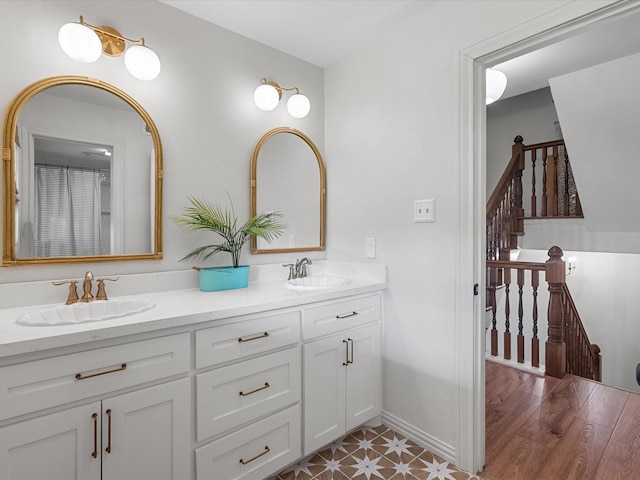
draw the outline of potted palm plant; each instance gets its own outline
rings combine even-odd
[[[241,251],[243,247],[252,236],[259,237],[269,242],[282,234],[284,226],[281,222],[282,215],[277,212],[272,212],[259,214],[249,219],[240,226],[231,201],[228,209],[211,203],[207,200],[194,197],[189,197],[190,205],[186,207],[183,214],[173,217],[174,222],[189,231],[210,231],[221,237],[222,243],[205,245],[196,248],[183,257],[181,261],[196,258],[200,260],[205,260],[218,252],[228,252],[231,256],[233,266],[223,267],[193,268],[199,271],[200,289],[204,291],[212,291],[242,288],[248,285],[249,265],[239,265]]]

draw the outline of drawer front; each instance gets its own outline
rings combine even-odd
[[[200,480],[221,479],[230,480],[267,478],[296,460],[301,456],[300,406],[296,405],[211,443],[196,449],[196,478]]]
[[[302,309],[302,332],[304,340],[342,331],[346,329],[376,321],[381,318],[381,303],[379,294],[362,297],[349,299],[319,306]]]
[[[300,342],[300,331],[299,312],[294,311],[230,324],[197,331],[196,336],[196,368],[201,368],[227,362]]]
[[[262,416],[300,400],[301,396],[301,355],[300,346],[290,349],[196,375],[197,395],[197,439],[200,441]]]
[[[54,406],[186,372],[190,369],[190,333],[181,334],[66,355],[0,368],[0,419],[5,419]]]

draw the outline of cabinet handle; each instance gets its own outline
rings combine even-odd
[[[241,396],[248,396],[255,393],[266,389],[270,387],[270,384],[267,382],[265,382],[264,386],[258,388],[254,390],[250,391],[246,393],[242,392],[243,391],[239,392],[240,397]]]
[[[127,364],[123,363],[119,368],[114,369],[89,375],[82,375],[82,373],[79,373],[75,375],[76,380],[83,380],[91,378],[116,372],[125,370],[127,368]]]
[[[93,427],[94,431],[93,442],[94,443],[92,455],[93,458],[97,458],[97,422],[98,414],[94,412],[92,416],[93,420]]]
[[[358,312],[354,311],[352,313],[341,315],[336,315],[337,320],[338,319],[342,319],[350,317],[357,315],[358,315]]]
[[[349,363],[353,364],[354,362],[354,343],[353,339],[349,338],[346,340],[350,343],[351,347],[351,360],[347,360],[347,363]]]
[[[239,461],[241,464],[246,465],[270,452],[269,445],[265,446],[265,451],[262,452],[253,457],[246,461],[245,461],[241,458]]]
[[[348,344],[347,340],[345,340],[343,339],[342,341],[345,346],[345,363],[344,361],[342,365],[344,366],[348,366],[350,362],[349,361],[349,355]]]
[[[108,421],[107,442],[106,452],[111,454],[111,409],[107,409],[106,412],[107,417]]]
[[[247,338],[246,339],[242,338],[243,337],[238,338],[238,342],[241,343],[247,342],[263,338],[269,337],[269,333],[267,332],[264,333],[264,334],[253,337]]]

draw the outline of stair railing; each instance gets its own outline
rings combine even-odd
[[[499,260],[502,249],[508,251],[518,248],[518,237],[524,234],[524,218],[547,218],[582,217],[583,213],[564,140],[557,140],[524,146],[522,136],[518,135],[514,140],[511,159],[487,203],[486,216],[487,233],[486,238],[487,260]],[[530,180],[530,209],[526,214],[523,205],[523,175]]]
[[[504,285],[504,329],[502,337],[503,359],[512,360],[512,352],[511,311],[517,312],[517,319],[516,361],[520,364],[530,361],[532,367],[540,367],[540,354],[538,294],[541,271],[548,285],[549,298],[546,316],[547,338],[544,344],[545,374],[562,379],[568,373],[601,381],[601,359],[599,347],[590,343],[577,311],[565,282],[565,263],[562,259],[562,248],[555,246],[548,250],[549,259],[545,262],[526,262],[502,260],[487,260],[488,280],[488,302],[491,314],[490,354],[495,357],[499,356],[498,307],[496,292],[499,286]],[[529,356],[525,351],[525,324],[531,332]],[[512,309],[511,288],[518,288],[514,294],[517,298],[517,309]],[[525,317],[525,304],[528,313]]]
[[[501,251],[517,248],[517,236],[523,233],[523,225],[524,211],[522,207],[522,173],[525,167],[522,137],[518,135],[512,148],[512,157],[503,174],[487,203],[486,216],[487,240],[486,244],[487,252],[487,260],[499,260]]]

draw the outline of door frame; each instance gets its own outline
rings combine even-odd
[[[457,466],[471,472],[482,471],[485,458],[485,375],[484,368],[485,346],[484,319],[485,292],[484,269],[485,262],[486,172],[486,118],[484,73],[487,68],[583,32],[596,23],[615,20],[640,12],[640,3],[623,0],[614,2],[605,0],[590,2],[568,2],[519,26],[493,36],[460,52],[459,115],[459,250],[456,289],[456,328],[459,414],[457,456]],[[472,295],[475,283],[479,295]]]

